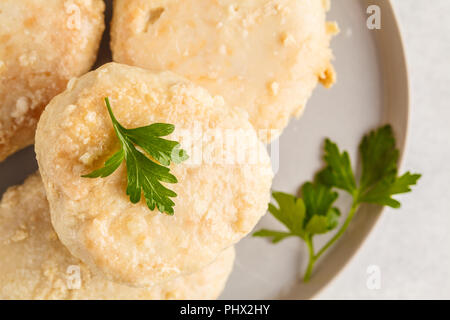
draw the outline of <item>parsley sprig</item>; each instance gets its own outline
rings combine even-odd
[[[162,182],[169,183],[177,183],[177,178],[171,174],[168,167],[172,162],[178,164],[186,160],[188,157],[187,153],[181,148],[178,142],[160,138],[170,134],[174,131],[175,126],[171,124],[161,123],[155,123],[147,126],[131,129],[126,129],[118,122],[113,113],[111,107],[108,97],[105,97],[105,103],[113,125],[114,130],[120,143],[121,148],[108,159],[106,161],[103,167],[83,176],[87,178],[104,178],[112,174],[120,165],[125,160],[127,171],[127,185],[126,194],[129,196],[132,203],[138,203],[141,199],[141,195],[143,192],[148,208],[152,210],[156,207],[160,212],[170,215],[174,214],[174,203],[170,198],[178,196],[177,194],[163,185]],[[136,148],[137,145],[148,154],[150,158]]]
[[[344,234],[360,206],[365,203],[377,204],[394,208],[400,208],[400,202],[392,198],[393,195],[410,192],[411,186],[416,184],[421,175],[407,172],[399,177],[397,165],[399,152],[395,145],[395,139],[391,127],[388,125],[371,132],[362,139],[359,149],[361,168],[358,184],[347,152],[341,152],[336,143],[328,139],[325,140],[324,154],[325,168],[318,172],[313,182],[306,182],[301,189],[301,197],[279,192],[273,192],[273,197],[278,204],[278,209],[274,204],[269,204],[269,212],[279,221],[287,227],[288,231],[276,231],[263,229],[253,234],[254,236],[271,238],[272,242],[276,243],[288,237],[296,236],[302,239],[307,244],[309,255],[309,262],[304,277],[305,283],[310,279],[315,262]],[[351,208],[343,224],[332,238],[319,250],[315,252],[313,239],[315,235],[323,234],[335,229],[338,225],[339,209],[333,206],[339,195],[335,190],[342,190],[352,195],[352,203]]]

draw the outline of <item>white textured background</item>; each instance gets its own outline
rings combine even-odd
[[[322,299],[441,299],[450,299],[450,18],[450,0],[392,0],[400,25],[404,40],[409,67],[411,91],[411,113],[409,139],[403,170],[412,170],[423,174],[420,184],[411,195],[407,195],[401,210],[386,209],[382,218],[361,249],[349,264],[340,274],[317,298]],[[369,290],[366,284],[368,277],[367,268],[370,264],[380,266],[381,276],[381,288],[377,290]]]

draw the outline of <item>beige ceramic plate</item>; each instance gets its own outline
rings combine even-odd
[[[302,118],[292,122],[279,141],[280,154],[278,171],[274,183],[274,190],[294,193],[303,182],[309,179],[321,165],[321,148],[324,137],[329,137],[338,142],[341,147],[350,151],[351,157],[355,159],[358,142],[364,133],[384,123],[390,123],[394,127],[400,149],[403,155],[408,123],[408,95],[407,74],[400,35],[392,9],[388,1],[375,1],[381,7],[382,30],[372,31],[367,29],[366,24],[368,3],[361,0],[333,0],[329,19],[339,21],[341,34],[333,40],[333,47],[336,58],[335,64],[338,74],[338,84],[330,90],[317,89],[309,103]],[[357,215],[345,236],[319,263],[310,283],[306,286],[299,280],[306,264],[307,252],[303,244],[298,239],[289,239],[274,246],[265,240],[248,237],[238,244],[236,265],[222,298],[229,299],[265,299],[286,298],[290,299],[311,298],[327,285],[346,264],[363,242],[381,214],[379,206],[364,207]],[[0,195],[9,186],[20,183],[37,168],[32,147],[16,154],[0,165]],[[110,60],[111,55],[108,48],[109,37],[107,29],[96,67]],[[271,217],[266,215],[257,227],[283,228]],[[327,235],[319,238],[316,246],[327,241]],[[107,20],[111,18],[111,6],[107,10]],[[341,205],[345,206],[349,199],[342,199]]]

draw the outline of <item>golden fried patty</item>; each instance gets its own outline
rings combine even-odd
[[[237,242],[251,231],[266,210],[269,199],[272,176],[271,164],[264,145],[260,142],[244,111],[228,107],[222,98],[212,96],[205,90],[170,72],[155,73],[139,68],[110,63],[79,78],[65,91],[50,102],[39,121],[36,137],[36,153],[51,209],[52,222],[59,237],[73,254],[114,281],[137,286],[146,286],[199,270],[216,258],[219,253]],[[179,183],[165,185],[177,193],[174,217],[150,210],[143,199],[137,204],[132,204],[125,191],[127,187],[126,168],[124,164],[108,178],[87,179],[80,176],[101,167],[106,160],[120,148],[103,100],[107,95],[110,99],[115,118],[126,128],[140,127],[158,122],[175,124],[175,132],[167,138],[178,140],[190,156],[189,161],[170,166]],[[232,155],[236,153],[236,161],[223,160],[223,155]],[[226,142],[225,135],[232,137],[235,144]]]
[[[65,89],[67,83],[72,77],[80,75],[88,71],[95,60],[104,26],[104,3],[100,0],[1,0],[0,5],[0,161],[4,160],[10,154],[33,143],[36,125],[42,111],[51,98]]]
[[[59,240],[51,225],[49,208],[41,178],[37,173],[27,179],[23,185],[9,188],[3,197],[0,206],[0,299],[215,299],[220,294],[231,271],[234,259],[234,249],[230,248],[222,253],[215,262],[195,274],[179,278],[152,288],[134,288],[108,281],[103,277],[90,272],[87,266],[78,259],[72,256]]]
[[[330,61],[333,56],[329,47],[331,36],[338,31],[336,23],[326,23],[326,12],[328,8],[328,0],[219,0],[210,1],[188,0],[115,0],[111,33],[113,57],[115,61],[147,68],[154,71],[171,70],[206,88],[213,94],[223,96],[229,105],[240,107],[248,111],[251,122],[259,132],[260,137],[266,141],[270,140],[286,126],[290,117],[300,115],[318,80],[328,87],[334,82],[335,76]]]

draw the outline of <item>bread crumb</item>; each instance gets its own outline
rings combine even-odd
[[[279,91],[279,84],[275,81],[270,84],[270,90],[273,96],[274,94],[274,96],[278,95]]]
[[[94,159],[94,154],[93,154],[90,152],[86,152],[79,158],[80,162],[84,164],[84,165],[88,165],[92,163]]]
[[[235,5],[229,5],[228,10],[228,11],[230,15],[234,15],[236,14],[238,10],[237,11],[237,6]]]
[[[333,67],[334,66],[329,65],[328,68],[323,71],[319,76],[319,82],[326,88],[328,88],[332,86],[336,81],[336,73]]]
[[[337,35],[340,31],[340,30],[337,23],[335,22],[327,22],[326,25],[326,30],[327,34],[332,35],[332,36]]]
[[[78,107],[72,104],[70,105],[68,105],[66,111],[67,109],[67,113],[69,113],[69,114],[73,112],[73,111]]]
[[[28,98],[23,96],[16,101],[16,106],[14,110],[11,114],[11,117],[16,118],[14,119],[19,120],[23,119],[29,108],[29,105]]]
[[[18,242],[24,240],[28,237],[28,233],[24,229],[20,229],[15,232],[15,233],[11,238],[12,241],[14,242]]]
[[[283,32],[280,37],[280,39],[283,45],[286,46],[290,45],[294,45],[296,44],[296,40],[295,39],[291,34],[284,32]]]
[[[29,54],[22,54],[19,58],[19,64],[23,67],[24,67],[28,66],[32,64],[37,60],[37,56],[35,52],[33,52]]]
[[[88,112],[85,118],[86,121],[88,122],[95,123],[96,121],[96,113],[91,111],[89,112]]]

